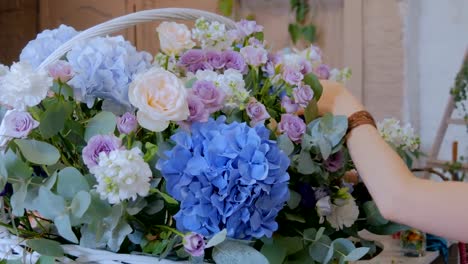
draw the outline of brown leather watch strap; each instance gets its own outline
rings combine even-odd
[[[370,113],[364,110],[363,111],[359,111],[352,114],[348,119],[348,128],[347,132],[348,134],[355,128],[362,125],[368,124],[374,126],[376,129],[377,127],[374,119]]]

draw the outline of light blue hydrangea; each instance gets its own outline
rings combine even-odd
[[[135,47],[121,36],[115,37],[101,37],[95,38],[77,45],[67,54],[67,58],[75,74],[73,78],[68,82],[75,90],[75,95],[77,99],[88,104],[88,106],[92,106],[96,98],[104,99],[104,106],[114,112],[122,113],[130,109],[131,105],[128,99],[128,88],[135,75],[146,70],[151,67],[152,56],[146,52],[138,52]]]
[[[179,211],[175,216],[177,223],[177,228],[183,232],[190,231],[209,237],[226,228],[229,237],[239,239],[260,238],[264,236],[271,237],[273,232],[277,230],[278,225],[275,219],[289,197],[288,185],[289,177],[287,170],[290,162],[288,158],[278,147],[275,141],[268,140],[269,132],[262,124],[252,129],[245,123],[237,123],[225,124],[226,118],[222,116],[216,120],[211,119],[205,123],[194,123],[191,128],[191,133],[182,130],[171,136],[176,145],[164,154],[157,165],[167,182],[167,192],[181,202]]]
[[[46,30],[39,34],[35,40],[30,41],[22,51],[20,55],[20,61],[26,61],[30,63],[33,67],[37,67],[54,51],[60,46],[64,43],[69,40],[73,37],[79,33],[73,28],[65,25],[62,25],[56,29],[50,30]]]

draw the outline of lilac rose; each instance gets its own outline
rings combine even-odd
[[[314,73],[317,75],[318,79],[324,80],[328,80],[330,77],[330,70],[331,70],[329,66],[325,64],[321,64],[321,65],[314,69]]]
[[[270,116],[265,107],[262,103],[255,101],[251,101],[247,106],[246,111],[247,109],[247,114],[250,118],[251,120],[250,124],[253,128],[256,124],[264,122],[266,119],[270,118]]]
[[[228,51],[224,51],[222,55],[225,62],[225,68],[228,69],[234,69],[239,71],[243,73],[246,69],[246,63],[242,55],[238,52],[231,50],[226,50]]]
[[[68,81],[73,77],[73,73],[71,65],[67,61],[61,60],[59,60],[48,68],[50,76],[54,78],[54,80],[59,80],[63,83],[64,83]]]
[[[222,53],[217,51],[211,50],[210,50],[206,52],[206,58],[208,63],[215,69],[220,69],[224,68],[225,64],[226,64],[225,59],[222,55]]]
[[[263,47],[259,46],[246,46],[241,49],[240,52],[244,58],[247,64],[256,67],[266,63],[268,59],[268,53]]]
[[[192,93],[200,99],[207,111],[213,113],[221,109],[223,106],[224,99],[226,95],[223,91],[217,88],[213,82],[205,80],[198,80],[193,84]]]
[[[286,65],[283,69],[282,77],[285,82],[291,85],[299,85],[301,82],[304,76],[303,75],[300,71],[293,67],[287,66]]]
[[[117,125],[118,131],[122,134],[129,134],[136,131],[138,126],[138,122],[136,117],[134,114],[127,112],[122,116],[117,119]]]
[[[308,85],[301,85],[298,87],[294,88],[293,92],[294,100],[295,103],[300,105],[301,107],[305,108],[313,98],[314,97],[314,93],[310,86]]]
[[[245,37],[252,35],[254,33],[260,32],[263,31],[263,26],[259,25],[257,25],[256,21],[255,21],[243,19],[242,20],[236,23],[237,32],[238,31],[240,36]]]
[[[281,102],[281,106],[285,109],[286,113],[294,113],[298,111],[299,107],[299,105],[294,102],[291,98],[287,96],[283,96]]]
[[[296,143],[300,143],[302,139],[302,137],[306,130],[306,125],[302,119],[297,116],[290,114],[284,114],[281,116],[281,120],[278,126],[278,130],[282,133],[286,133],[289,138],[294,142]]]
[[[329,157],[324,163],[325,168],[329,171],[332,172],[336,172],[341,169],[344,165],[345,158],[344,155],[343,151],[339,151]]]
[[[199,234],[195,233],[190,233],[186,235],[185,235],[183,239],[183,245],[186,252],[195,257],[200,257],[204,255],[204,250],[206,245],[203,236]]]
[[[16,110],[9,110],[5,115],[1,123],[0,128],[0,137],[15,138],[26,138],[32,130],[39,126],[39,122],[33,119],[31,115],[27,112],[20,111]]]
[[[197,49],[191,49],[184,53],[181,57],[179,61],[179,65],[185,68],[187,71],[195,73],[199,70],[210,69],[212,69],[211,65],[206,61],[206,55],[205,51]]]
[[[114,150],[120,149],[122,145],[121,140],[113,135],[94,135],[89,141],[87,145],[83,150],[83,160],[87,167],[91,168],[99,164],[99,157],[100,153],[104,153],[108,154]]]
[[[312,72],[312,65],[308,60],[302,59],[299,62],[299,64],[301,68],[301,72],[304,76],[305,75],[309,73]]]
[[[187,120],[189,122],[204,122],[208,121],[209,115],[210,113],[208,112],[200,98],[196,97],[198,96],[191,95],[189,96],[187,100],[188,100],[189,116]]]

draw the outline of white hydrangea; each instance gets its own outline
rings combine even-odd
[[[388,118],[377,124],[379,132],[383,139],[396,148],[400,149],[404,151],[414,152],[418,150],[420,143],[420,139],[415,133],[413,128],[410,124],[400,125],[400,121],[396,119],[392,118]]]
[[[348,199],[346,200],[342,200],[339,202],[334,202],[338,204],[331,204],[331,213],[326,216],[326,220],[330,223],[331,226],[337,230],[341,230],[345,227],[351,227],[355,222],[358,218],[359,214],[359,208],[356,204],[354,199]]]
[[[0,105],[6,105],[18,110],[26,110],[27,107],[32,107],[37,105],[46,97],[49,90],[53,83],[53,78],[49,76],[47,72],[43,70],[39,71],[35,70],[29,63],[23,62],[12,64],[10,70],[0,78]]]
[[[352,75],[351,69],[347,67],[346,67],[341,70],[335,68],[330,71],[330,78],[328,79],[339,82],[344,83],[350,79]]]
[[[210,22],[203,18],[196,19],[195,26],[192,30],[192,38],[198,41],[203,49],[208,48],[219,50],[223,50],[227,49],[232,45],[233,41],[231,36],[226,29],[226,26],[216,21]]]
[[[218,80],[216,82],[219,88],[223,90],[227,94],[226,101],[226,107],[230,109],[231,108],[237,108],[244,109],[246,101],[247,101],[250,95],[249,94],[245,87],[245,82],[242,74],[237,70],[232,69],[228,69],[223,74],[218,76]]]
[[[91,168],[91,173],[94,174],[98,184],[95,186],[97,191],[103,200],[107,199],[110,204],[117,204],[126,199],[136,199],[138,195],[144,197],[148,195],[150,188],[150,180],[152,176],[152,173],[148,164],[143,159],[141,150],[138,148],[134,148],[131,150],[115,150],[109,153],[110,154],[101,153],[99,157],[99,164],[96,166]]]

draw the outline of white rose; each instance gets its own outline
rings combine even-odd
[[[39,71],[35,70],[30,64],[23,62],[12,64],[10,71],[8,72],[0,78],[0,105],[6,105],[18,110],[24,110],[28,107],[32,107],[37,105],[46,97],[49,90],[53,83],[53,79],[49,76],[47,72],[43,70]]]
[[[332,204],[332,211],[330,215],[326,216],[327,221],[329,222],[331,226],[337,230],[341,230],[345,227],[351,227],[355,222],[358,218],[359,214],[359,209],[356,204],[354,199],[347,199],[343,205],[338,205]]]
[[[174,74],[161,68],[152,68],[146,72],[138,75],[130,85],[129,90],[129,99],[132,105],[138,108],[137,116],[139,124],[143,127],[152,131],[159,132],[165,130],[168,126],[170,121],[182,121],[187,119],[189,115],[189,110],[187,100],[187,92],[181,80],[177,78]]]
[[[186,25],[173,22],[162,22],[156,30],[158,32],[159,36],[161,50],[165,53],[170,55],[174,55],[178,54],[184,50],[190,49],[196,45],[191,38],[191,33]]]

